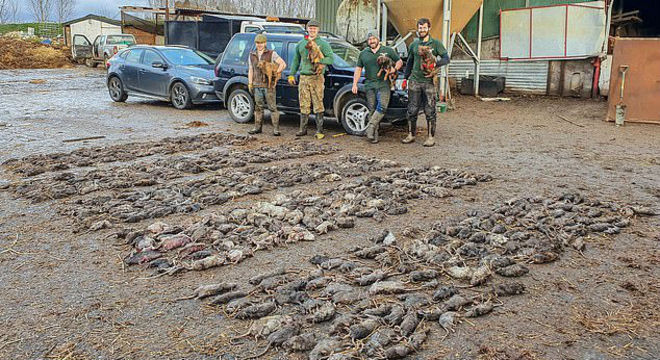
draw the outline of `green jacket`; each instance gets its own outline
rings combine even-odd
[[[300,70],[301,75],[314,75],[313,66],[308,57],[309,53],[305,46],[307,45],[308,39],[302,39],[297,44],[295,50],[293,59],[291,63],[291,75],[295,75]],[[333,65],[333,52],[329,42],[317,37],[314,41],[316,42],[324,56],[320,63],[327,65]]]
[[[440,41],[430,37],[429,41],[423,42],[416,38],[409,47],[408,51],[409,55],[408,62],[405,73],[405,78],[419,82],[432,82],[433,78],[426,78],[421,67],[421,58],[418,54],[418,50],[419,46],[430,46],[433,54],[435,56],[447,57],[447,51]],[[412,62],[412,66],[408,65]]]

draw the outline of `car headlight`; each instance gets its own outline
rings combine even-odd
[[[397,79],[395,82],[395,90],[399,91],[403,91],[402,85],[404,80],[405,79]]]
[[[212,85],[212,80],[210,80],[198,77],[191,77],[191,81],[194,83],[202,85]]]

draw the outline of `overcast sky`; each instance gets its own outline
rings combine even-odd
[[[91,13],[115,18],[119,19],[119,6],[128,5],[143,6],[147,4],[147,0],[76,0],[76,6],[72,18],[76,18],[84,16]],[[18,20],[22,22],[27,22],[35,20],[28,7],[27,1],[21,0],[17,0],[19,4],[22,8],[18,17]]]

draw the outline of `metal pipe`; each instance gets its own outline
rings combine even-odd
[[[442,41],[443,45],[447,48],[449,44],[450,33],[451,27],[451,18],[452,0],[443,0],[443,18]],[[440,89],[439,90],[440,99],[445,102],[446,98],[446,84],[447,74],[449,73],[448,69],[448,65],[444,67],[444,73],[440,80],[439,85]]]
[[[478,24],[477,47],[476,52],[475,67],[474,90],[475,96],[479,96],[480,76],[480,64],[482,43],[483,31],[483,20],[484,6],[482,1],[479,11]]]
[[[381,35],[381,39],[386,45],[387,43],[387,39],[388,17],[388,9],[386,4],[382,2],[381,6],[382,6],[381,14],[382,13]]]
[[[376,17],[376,25],[377,23],[376,29],[378,34],[381,34],[381,0],[377,0],[376,3],[377,12]],[[381,36],[381,40],[385,40],[382,38]]]

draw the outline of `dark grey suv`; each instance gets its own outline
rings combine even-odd
[[[210,103],[219,101],[215,93],[213,85],[214,71],[214,60],[202,53],[186,47],[170,46],[135,46],[119,52],[107,62],[107,84],[110,96],[115,102],[124,102],[130,96],[134,96],[171,102],[177,109],[184,109],[189,108],[194,104]]]

